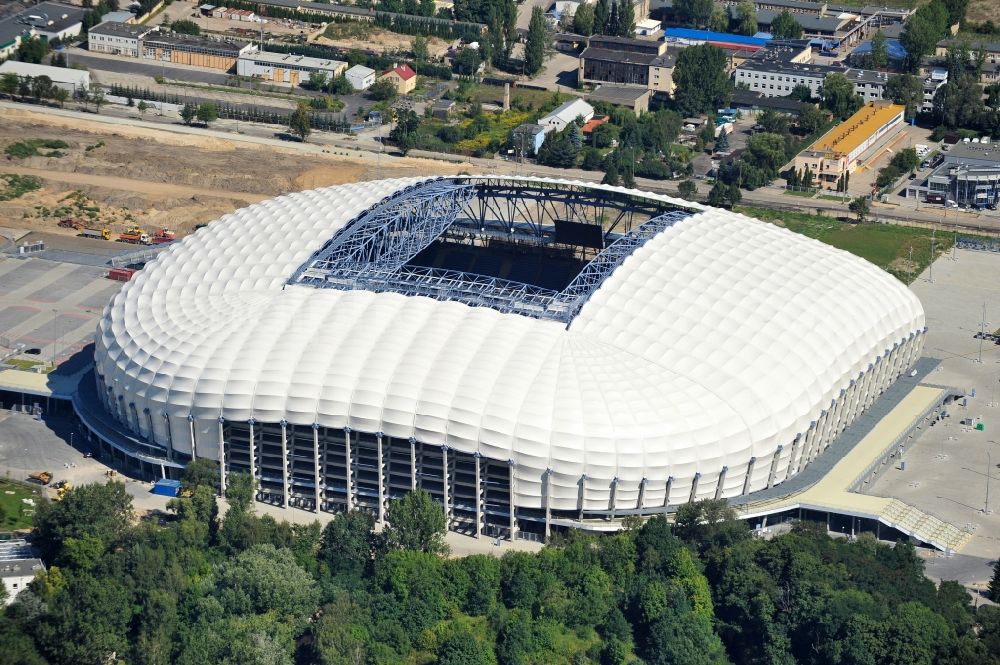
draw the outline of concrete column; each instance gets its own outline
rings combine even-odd
[[[475,475],[475,485],[476,491],[475,495],[476,507],[476,520],[475,537],[479,538],[482,530],[483,506],[483,494],[481,484],[481,472],[480,468],[481,456],[478,451],[474,453]]]
[[[728,466],[723,466],[720,472],[715,493],[714,499],[719,499],[722,495],[723,488],[727,472],[728,472]]]
[[[323,475],[323,470],[325,470],[325,459],[321,462],[319,447],[318,431],[319,427],[318,423],[312,424],[313,438],[314,474],[315,483],[314,488],[315,512],[320,512],[322,506],[325,501],[322,488],[324,482]],[[325,450],[323,456],[325,457]]]
[[[344,428],[345,448],[345,469],[346,491],[346,509],[349,513],[353,508],[353,493],[352,470],[351,441],[351,430],[348,426]]]
[[[795,471],[796,459],[798,451],[802,444],[803,434],[799,432],[793,441],[784,480],[786,480],[792,476]]]
[[[227,484],[226,450],[224,438],[224,418],[219,415],[218,422],[218,435],[220,475],[220,496],[225,496]]]
[[[161,414],[164,420],[166,433],[167,444],[168,460],[173,461],[173,449],[171,425],[167,412],[164,410]]]
[[[417,481],[417,459],[416,450],[417,442],[415,438],[411,437],[409,440],[410,448],[410,462],[411,484],[411,491],[416,491],[418,486]]]
[[[586,474],[582,474],[578,483],[578,520],[582,521],[584,513],[584,506],[587,476]]]
[[[188,414],[187,419],[189,427],[189,433],[191,442],[192,450],[192,460],[197,459],[197,443],[195,429],[193,424],[194,418],[192,414]]]
[[[543,475],[543,480],[545,487],[543,497],[545,506],[544,519],[544,537],[547,542],[551,534],[551,515],[550,498],[551,480],[552,469],[547,468]]]
[[[508,460],[509,478],[509,530],[510,532],[509,537],[511,541],[516,540],[517,532],[515,494],[515,483],[514,462],[513,458]]]
[[[665,492],[663,502],[663,506],[665,510],[670,504],[669,504],[674,478],[673,476],[669,476],[666,482],[665,488]]]
[[[754,455],[750,460],[746,471],[744,483],[741,492],[742,496],[748,494],[750,490],[751,480],[752,475],[757,458]]]
[[[689,497],[689,502],[693,502],[696,500],[699,481],[700,481],[701,473],[697,471],[693,478],[690,492]]]
[[[288,457],[287,432],[287,421],[283,418],[280,422],[281,430],[281,449],[282,471],[283,492],[282,505],[283,508],[288,508],[289,504],[289,494],[290,490],[289,481],[288,466],[289,462]]]
[[[256,484],[256,460],[255,421],[252,417],[248,420],[249,430],[249,456],[250,474],[252,479]]]
[[[767,485],[768,489],[774,486],[777,469],[778,463],[779,463],[781,454],[783,451],[783,445],[778,445],[774,454],[773,455]]]
[[[442,453],[442,480],[443,500],[446,517],[446,528],[450,528],[452,517],[452,511],[449,492],[450,488],[450,477],[448,459],[448,448],[446,445],[441,447]]]
[[[616,498],[618,482],[618,477],[612,478],[609,495],[609,509],[611,516],[611,520],[615,519],[616,505]]]
[[[385,491],[383,437],[383,433],[380,432],[376,434],[377,448],[378,491],[378,500],[377,521],[383,524],[385,517]]]
[[[648,481],[646,477],[643,477],[640,482],[638,495],[637,504],[636,508],[641,512],[644,507],[644,497],[646,488]]]
[[[150,443],[155,443],[155,435],[154,431],[153,422],[150,409],[147,407],[142,410],[146,419],[148,431],[148,435],[147,437]]]

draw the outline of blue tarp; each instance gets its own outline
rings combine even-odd
[[[181,483],[177,480],[164,479],[160,479],[153,485],[152,493],[159,495],[171,497],[175,497],[179,496]]]
[[[893,61],[900,61],[905,60],[908,54],[906,50],[901,44],[900,40],[889,39],[886,41],[889,59]],[[852,53],[852,57],[857,56],[862,56],[870,53],[872,49],[872,42],[869,40],[861,43]]]
[[[770,38],[755,37],[725,33],[685,28],[667,28],[665,31],[665,40],[678,39],[684,39],[693,41],[722,42],[752,46],[765,46],[770,40]]]

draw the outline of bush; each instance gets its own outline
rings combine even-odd
[[[23,141],[14,143],[6,147],[5,152],[8,156],[21,159],[34,156],[60,157],[65,155],[57,150],[69,148],[68,144],[62,140],[42,139],[30,139]],[[54,151],[49,153],[42,153],[40,149],[48,149]]]

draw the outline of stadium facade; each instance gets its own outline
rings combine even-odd
[[[119,434],[100,436],[102,451],[133,474],[175,476],[192,457],[219,460],[222,487],[233,473],[250,473],[258,480],[258,501],[322,511],[365,510],[382,519],[389,500],[423,487],[445,506],[452,530],[505,537],[546,535],[553,526],[606,525],[628,515],[661,513],[694,499],[741,496],[779,484],[803,470],[919,356],[925,328],[920,302],[901,282],[861,259],[770,224],[670,197],[600,185],[536,178],[458,176],[365,182],[286,195],[231,213],[169,248],[124,286],[105,310],[97,335],[95,377],[80,392],[104,413],[80,414],[93,433],[103,417]]]

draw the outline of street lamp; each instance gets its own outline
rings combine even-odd
[[[992,465],[991,460],[990,450],[987,446],[986,451],[987,458],[986,481],[986,492],[984,512],[986,515],[990,514],[989,505],[989,489]],[[995,445],[998,443],[994,440],[991,440],[986,443]]]

